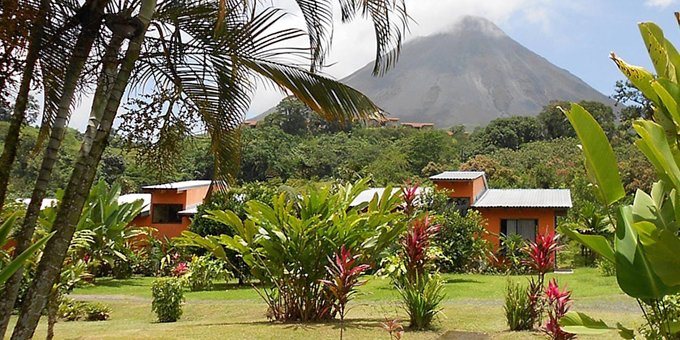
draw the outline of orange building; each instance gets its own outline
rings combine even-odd
[[[429,178],[438,190],[450,190],[449,195],[460,210],[475,209],[486,219],[488,234],[484,236],[493,246],[496,251],[501,247],[499,235],[503,234],[507,235],[518,234],[528,240],[535,241],[536,235],[554,231],[557,224],[557,216],[565,215],[568,209],[572,206],[570,193],[569,189],[489,189],[484,172],[468,171],[447,171]]]
[[[145,200],[145,206],[141,213],[133,220],[131,224],[137,226],[149,226],[159,230],[155,236],[161,240],[165,237],[170,238],[178,236],[187,229],[191,222],[190,218],[196,213],[198,205],[202,203],[208,192],[211,182],[210,180],[194,180],[189,181],[170,183],[143,187],[145,194],[138,194],[124,195],[127,196],[136,195]]]

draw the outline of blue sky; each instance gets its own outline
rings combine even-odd
[[[405,0],[409,12],[415,21],[410,28],[411,32],[406,40],[446,31],[464,15],[482,16],[494,22],[512,38],[556,65],[569,71],[606,95],[612,95],[615,81],[623,78],[608,56],[612,50],[627,62],[652,68],[637,28],[637,23],[641,21],[653,21],[661,26],[670,40],[680,46],[680,29],[673,15],[674,10],[680,10],[680,0],[608,0],[604,1],[572,0]],[[335,24],[333,45],[328,61],[333,65],[323,70],[327,75],[340,79],[373,60],[374,42],[372,27],[366,20],[357,20],[350,24]],[[252,117],[276,105],[284,94],[270,87],[261,86],[255,95],[247,117]],[[296,7],[293,0],[270,0],[273,5],[289,10],[292,14],[282,21],[281,25],[304,27],[301,16],[296,13]],[[70,125],[81,130],[86,126],[91,97],[85,96],[73,114]]]
[[[547,22],[526,23],[526,17],[519,13],[498,25],[509,35],[528,48],[541,55],[556,65],[566,69],[606,95],[612,95],[615,80],[624,78],[608,57],[611,51],[630,63],[644,66],[648,68],[652,68],[636,24],[641,21],[653,21],[662,27],[667,37],[677,45],[680,41],[680,28],[673,14],[673,10],[680,10],[680,3],[663,1],[654,5],[640,1],[609,1],[591,1],[586,7],[576,6],[553,7]]]

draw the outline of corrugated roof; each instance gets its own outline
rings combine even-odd
[[[386,188],[370,188],[363,191],[350,203],[350,208],[372,200],[375,195],[378,195],[379,200],[381,198]],[[418,187],[416,191],[416,200],[413,204],[418,204],[420,196],[425,193],[432,189],[430,188]],[[392,189],[393,194],[401,191],[401,189],[397,187]]]
[[[484,176],[485,173],[482,171],[446,171],[436,175],[429,177],[430,180],[472,180]]]
[[[196,187],[209,186],[212,182],[209,180],[192,180],[190,181],[185,181],[169,183],[154,185],[149,186],[145,186],[142,188],[146,190],[163,189],[169,189],[184,190]]]
[[[46,198],[41,201],[41,205],[40,210],[43,210],[47,208],[52,206],[56,206],[58,202],[58,200],[54,198]],[[30,198],[18,198],[20,199],[16,199],[16,201],[24,204],[25,205],[29,205],[29,204],[31,200]]]
[[[504,207],[521,208],[525,207],[530,208],[572,208],[570,190],[566,189],[488,189],[473,205],[473,207],[481,208],[488,207]]]
[[[178,212],[179,215],[194,215],[198,213],[197,209],[200,204],[191,204],[193,205],[189,205],[183,210]]]
[[[376,194],[380,198],[383,194],[386,188],[371,188],[361,192],[350,204],[351,208],[352,207],[359,205],[365,202],[370,202]],[[393,188],[392,190],[393,194],[400,191],[400,188]]]

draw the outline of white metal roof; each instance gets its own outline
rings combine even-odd
[[[142,188],[146,190],[163,189],[174,189],[179,191],[186,190],[192,188],[205,186],[209,186],[212,181],[208,180],[191,180],[189,181],[185,181],[169,183],[155,185],[145,186]]]
[[[194,215],[198,213],[197,209],[200,204],[193,204],[187,206],[186,209],[182,210],[177,213],[180,215]]]
[[[372,200],[376,194],[380,200],[386,188],[370,188],[363,191],[350,203],[350,208]],[[416,201],[418,201],[420,196],[431,188],[418,187],[416,191]],[[401,188],[397,187],[392,189],[393,194],[400,192]],[[414,202],[414,204],[418,204],[418,202]]]
[[[143,200],[143,205],[142,209],[139,213],[147,213],[150,211],[151,193],[132,193],[130,194],[120,195],[118,199],[118,204],[130,203],[134,202],[138,200]]]
[[[430,180],[472,180],[480,177],[486,174],[482,171],[446,171],[436,175],[429,177]]]
[[[487,189],[485,193],[473,204],[473,207],[481,208],[490,207],[507,207],[520,208],[524,207],[531,208],[572,208],[570,190],[566,189]]]
[[[58,200],[54,198],[46,198],[42,200],[40,210],[42,210],[52,206],[56,206],[58,202]],[[28,205],[32,199],[28,198],[20,198],[15,201],[25,204],[23,205]]]

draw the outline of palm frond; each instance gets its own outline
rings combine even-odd
[[[372,19],[376,40],[376,54],[373,72],[374,75],[382,75],[388,70],[395,65],[398,60],[404,32],[408,30],[408,24],[411,19],[408,15],[404,0],[339,0],[341,8],[342,21],[347,22],[352,21],[360,12],[363,17]]]
[[[250,59],[241,61],[250,69],[281,87],[290,91],[298,98],[313,110],[320,114],[325,119],[331,121],[339,121],[342,125],[352,121],[381,117],[381,109],[366,96],[357,90],[338,81],[298,68],[272,62]]]

